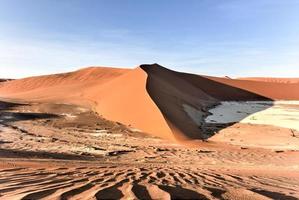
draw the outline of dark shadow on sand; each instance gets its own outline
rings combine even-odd
[[[40,151],[32,151],[22,150],[8,149],[4,149],[0,148],[0,157],[5,158],[29,158],[48,159],[53,159],[72,160],[94,160],[95,158],[90,156],[78,155],[63,153],[56,153]]]
[[[292,196],[286,195],[285,194],[271,191],[264,190],[258,189],[252,189],[252,191],[260,194],[264,196],[268,197],[272,199],[291,200],[298,200],[297,198]]]
[[[1,101],[0,99],[0,111],[5,110],[10,110],[19,106],[24,106],[28,104],[16,103],[5,101]]]
[[[4,124],[12,122],[30,120],[49,119],[61,117],[58,115],[46,113],[42,113],[26,112],[18,112],[14,111],[14,109],[17,109],[17,107],[29,105],[27,104],[14,103],[10,102],[0,101],[0,123]]]
[[[177,186],[173,186],[159,185],[159,188],[169,193],[171,197],[171,199],[194,199],[203,200],[207,200],[210,199],[206,197],[206,196],[195,191],[184,188],[178,185]]]

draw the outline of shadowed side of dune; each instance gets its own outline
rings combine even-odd
[[[178,139],[205,139],[209,137],[204,131],[204,119],[208,114],[208,110],[209,108],[218,104],[222,101],[239,101],[262,100],[272,101],[272,99],[250,92],[240,88],[234,87],[218,82],[209,79],[202,76],[176,72],[165,68],[157,64],[151,65],[141,65],[140,67],[146,72],[148,76],[146,85],[147,91],[166,119],[169,125]],[[195,121],[189,113],[193,114],[196,118]]]

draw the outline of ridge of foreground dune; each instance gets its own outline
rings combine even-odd
[[[202,139],[207,137],[202,129],[202,122],[207,113],[208,108],[224,101],[277,100],[275,99],[292,100],[299,100],[299,83],[283,83],[232,79],[204,76],[178,72],[167,69],[157,64],[152,65],[142,65],[134,69],[125,69],[98,67],[85,68],[74,72],[42,76],[32,77],[5,82],[0,83],[0,97],[29,101],[42,102],[52,102],[74,104],[89,106],[100,115],[110,120],[116,121],[141,130],[152,135],[171,140],[178,139]]]

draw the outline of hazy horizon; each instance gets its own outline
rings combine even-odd
[[[134,0],[94,1],[56,1],[46,0],[42,1],[32,0],[25,1],[17,0],[0,0],[0,78],[16,78],[72,71],[84,67],[93,66],[122,67],[131,68],[147,63],[158,63],[163,66],[178,71],[215,76],[246,77],[299,77],[299,2],[295,0],[278,1],[274,0],[234,1],[236,0],[222,1],[211,0],[180,2],[182,1],[154,1],[142,2]]]

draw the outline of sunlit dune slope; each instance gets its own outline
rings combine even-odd
[[[259,81],[263,82],[278,83],[299,83],[299,78],[281,78],[265,77],[242,77],[240,78],[236,78],[239,80],[246,80]]]
[[[39,76],[20,79],[0,84],[0,96],[5,97],[19,99],[30,101],[41,101],[45,102],[49,101],[51,102],[74,103],[84,105],[88,105],[88,100],[82,98],[82,94],[85,89],[94,85],[100,86],[101,85],[112,80],[117,77],[122,75],[131,70],[129,69],[114,68],[100,67],[87,67],[73,72],[49,75]]]
[[[39,76],[15,80],[12,82],[7,84],[1,88],[1,92],[8,93],[16,93],[34,90],[36,89],[67,85],[87,83],[94,82],[102,83],[123,74],[130,69],[113,68],[99,67],[87,67],[89,68],[84,68],[74,72],[71,72],[58,74]]]
[[[157,64],[151,65],[142,65],[134,69],[123,69],[99,67],[95,67],[87,68],[73,72],[61,74],[33,77],[1,83],[0,88],[0,97],[19,99],[29,101],[44,101],[64,103],[71,103],[89,106],[99,114],[110,120],[117,121],[141,130],[150,134],[171,140],[178,139],[197,139],[206,138],[207,136],[203,134],[202,127],[203,118],[207,115],[207,109],[221,101],[225,101],[229,100],[238,101],[285,99],[299,99],[299,83],[277,83],[260,81],[242,80],[212,77],[176,72],[165,68]]]

